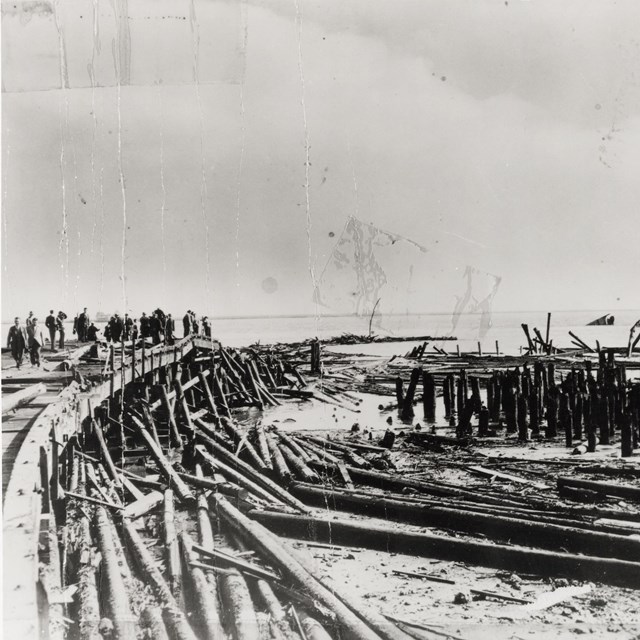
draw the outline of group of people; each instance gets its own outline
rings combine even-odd
[[[91,320],[86,306],[81,313],[76,315],[74,319],[73,333],[78,335],[78,342],[96,342],[99,330]]]
[[[23,326],[19,317],[15,317],[14,323],[9,330],[7,340],[7,347],[11,353],[18,369],[22,366],[25,352],[29,354],[31,365],[39,367],[41,363],[40,358],[41,350],[45,347],[46,341],[43,328],[38,319],[31,310]],[[43,325],[49,330],[49,338],[52,351],[56,351],[56,334],[59,333],[59,348],[64,349],[65,330],[64,323],[67,316],[62,310],[56,316],[51,309]]]
[[[163,342],[169,345],[176,341],[175,322],[170,313],[166,314],[162,309],[158,308],[148,315],[143,311],[139,319],[133,318],[126,312],[122,318],[118,313],[114,313],[104,327],[103,336],[106,341],[116,343],[150,337],[155,345]],[[31,361],[34,366],[40,366],[40,350],[45,347],[44,333],[34,313],[30,311],[23,327],[17,316],[9,331],[7,343],[18,368],[22,365],[24,354],[29,352]],[[48,331],[51,351],[56,353],[56,336],[58,335],[58,349],[65,349],[65,322],[67,315],[60,310],[56,316],[52,309],[43,323]],[[100,331],[91,320],[86,306],[82,312],[76,315],[73,322],[73,333],[78,335],[78,342],[94,342],[98,340]],[[189,309],[183,318],[183,336],[200,335],[211,339],[212,332],[210,321],[206,315],[198,320],[195,312]]]
[[[207,316],[203,316],[200,322],[198,322],[195,312],[188,310],[187,311],[183,318],[183,336],[185,337],[191,334],[198,335],[202,335],[207,338],[211,338],[211,325]]]

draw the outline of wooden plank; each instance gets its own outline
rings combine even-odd
[[[71,385],[61,393],[60,401],[45,407],[29,428],[14,461],[14,468],[20,468],[20,473],[11,473],[4,500],[3,519],[3,547],[4,557],[3,586],[5,602],[10,601],[11,607],[5,605],[3,627],[5,637],[26,638],[36,640],[39,636],[38,600],[37,596],[39,519],[41,507],[39,461],[39,449],[50,446],[49,437],[53,420],[59,420],[60,435],[70,435],[75,429],[74,395],[79,391],[76,385]]]
[[[7,396],[2,396],[2,414],[3,416],[12,411],[16,410],[21,406],[27,404],[46,392],[46,386],[40,382],[26,387],[23,389]]]

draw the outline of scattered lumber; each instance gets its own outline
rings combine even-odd
[[[610,558],[599,558],[513,546],[454,538],[433,534],[404,531],[397,528],[368,522],[364,523],[334,519],[329,520],[319,517],[253,511],[249,514],[254,520],[267,526],[271,530],[294,538],[348,545],[357,543],[359,547],[409,555],[476,564],[482,566],[542,576],[553,576],[592,581],[636,589],[640,587],[640,562]]]

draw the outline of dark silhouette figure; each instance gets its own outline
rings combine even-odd
[[[21,326],[19,317],[14,318],[14,325],[10,327],[7,340],[7,348],[11,350],[12,356],[16,363],[17,368],[21,367],[25,350],[27,349],[28,337],[25,327]]]

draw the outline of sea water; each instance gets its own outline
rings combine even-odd
[[[482,353],[496,353],[496,340],[501,354],[517,354],[527,343],[521,324],[527,324],[533,339],[533,328],[537,327],[544,338],[546,331],[547,314],[543,311],[493,312],[483,319],[481,314],[461,314],[457,319],[450,313],[438,313],[387,315],[376,315],[371,323],[371,332],[378,336],[413,336],[456,337],[456,341],[431,341],[427,350],[439,347],[453,354],[458,344],[461,351],[477,351],[479,342]],[[354,316],[319,316],[212,318],[213,336],[226,346],[239,347],[257,343],[296,342],[316,337],[322,340],[348,333],[363,335],[369,335],[370,318]],[[615,324],[611,326],[585,326],[591,321],[608,312],[600,310],[566,311],[552,312],[549,337],[556,347],[573,347],[568,331],[572,331],[594,349],[597,339],[602,347],[622,347],[627,345],[630,327],[640,319],[640,309],[614,311]],[[367,347],[367,353],[386,356],[406,353],[412,344],[403,343],[379,343]],[[363,351],[362,345],[341,345],[340,351],[358,353]],[[177,336],[182,337],[182,315],[175,315]],[[72,332],[73,322],[66,322],[66,339],[75,338]],[[4,347],[10,323],[2,323]],[[46,314],[38,318],[43,325]],[[105,323],[95,323],[102,330]],[[46,337],[48,331],[43,327]]]

